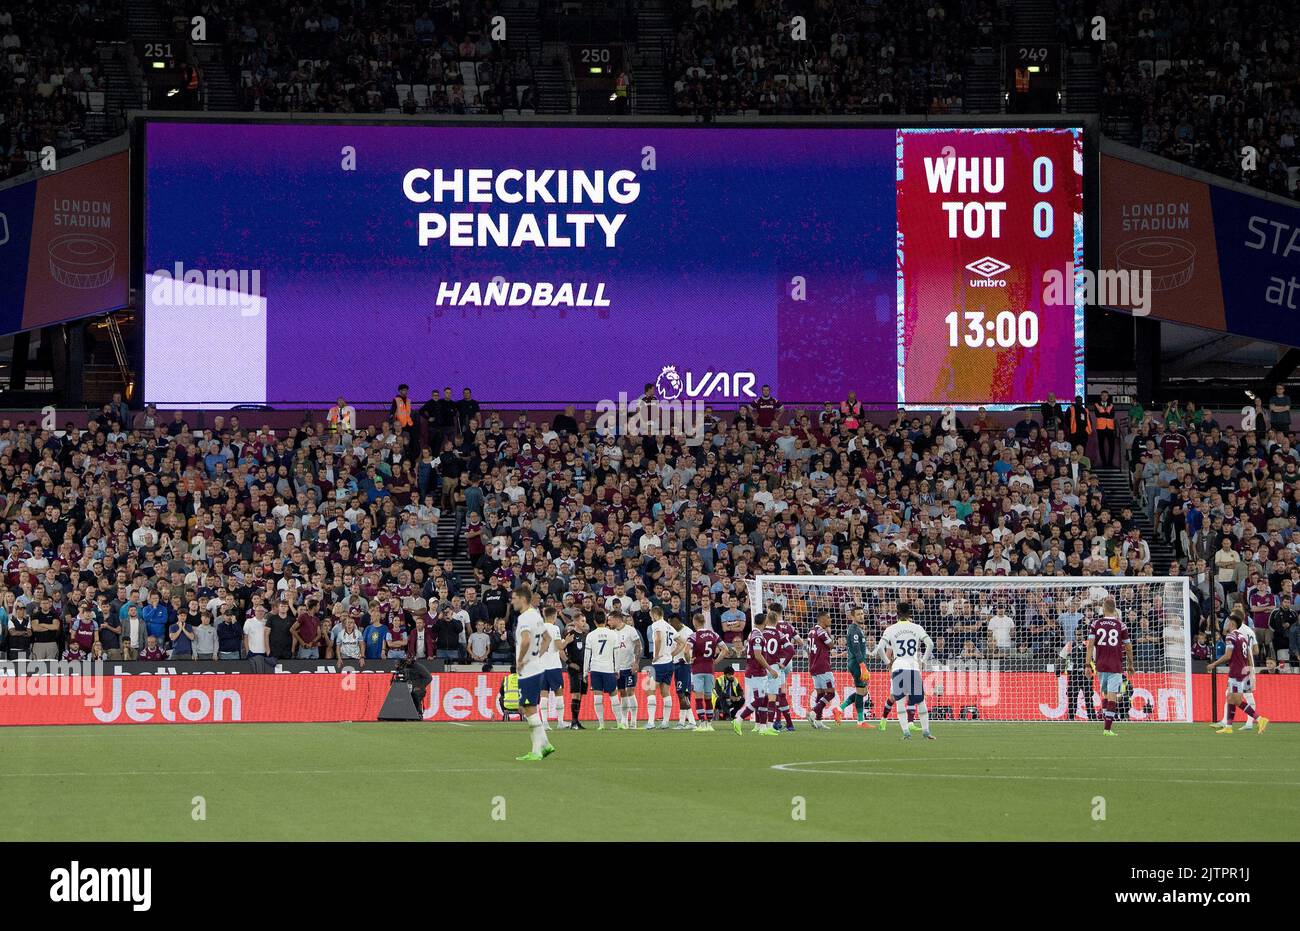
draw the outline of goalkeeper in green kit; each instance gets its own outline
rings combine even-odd
[[[870,698],[868,694],[869,671],[866,664],[868,653],[866,642],[866,635],[861,626],[863,610],[860,606],[854,606],[849,609],[849,621],[846,632],[847,654],[847,670],[852,677],[855,691],[848,696],[840,706],[840,713],[851,704],[856,710],[856,720],[859,727],[870,727],[865,714],[870,707]]]

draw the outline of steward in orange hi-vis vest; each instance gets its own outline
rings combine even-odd
[[[408,394],[408,385],[402,383],[398,389],[398,393],[393,399],[390,413],[400,429],[409,429],[414,425],[411,403]]]

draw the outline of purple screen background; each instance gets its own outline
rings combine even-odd
[[[752,372],[787,401],[839,399],[851,388],[866,400],[891,401],[895,394],[894,131],[817,129],[430,127],[154,123],[148,126],[146,146],[146,268],[257,268],[265,298],[265,397],[185,398],[187,367],[229,364],[240,346],[209,345],[177,364],[175,341],[187,334],[183,315],[146,314],[146,397],[160,403],[330,401],[340,394],[357,401],[387,399],[397,381],[408,381],[417,400],[432,388],[469,386],[486,402],[593,401],[636,393],[670,363],[681,373]],[[627,212],[616,249],[451,248],[439,241],[421,249],[416,236],[419,211],[484,209],[479,205],[411,204],[402,194],[402,178],[413,167],[633,169],[642,191],[633,204],[569,208]],[[441,280],[488,280],[498,275],[513,281],[603,282],[612,305],[605,314],[586,308],[435,308],[433,300]],[[806,279],[807,301],[789,299],[792,277]],[[657,170],[641,171],[642,149],[654,146]],[[345,145],[356,149],[356,171],[340,170]],[[487,209],[515,214],[529,207],[492,204]],[[564,212],[565,205],[535,205],[534,210]]]

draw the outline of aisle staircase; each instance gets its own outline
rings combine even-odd
[[[1142,504],[1135,499],[1130,487],[1128,472],[1123,469],[1095,468],[1094,473],[1102,487],[1104,503],[1114,517],[1118,517],[1124,507],[1131,507],[1138,527],[1150,550],[1152,566],[1156,575],[1164,575],[1175,556],[1174,547],[1158,538],[1153,522]]]

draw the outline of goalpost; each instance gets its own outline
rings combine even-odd
[[[1133,642],[1135,674],[1126,678],[1126,689],[1120,700],[1120,720],[1192,722],[1191,623],[1190,587],[1187,578],[1099,577],[1025,577],[799,576],[763,575],[747,582],[751,614],[777,602],[802,637],[824,611],[830,614],[837,693],[841,700],[853,691],[844,651],[850,609],[862,608],[862,627],[870,648],[893,619],[898,600],[911,602],[914,621],[927,630],[936,648],[923,673],[931,719],[1001,721],[1100,721],[1101,709],[1096,680],[1086,668],[1086,631],[1107,596],[1113,596]],[[796,658],[790,692],[796,714],[807,708],[810,689],[806,656]],[[887,695],[890,680],[885,663],[871,660],[869,690],[874,718]]]

